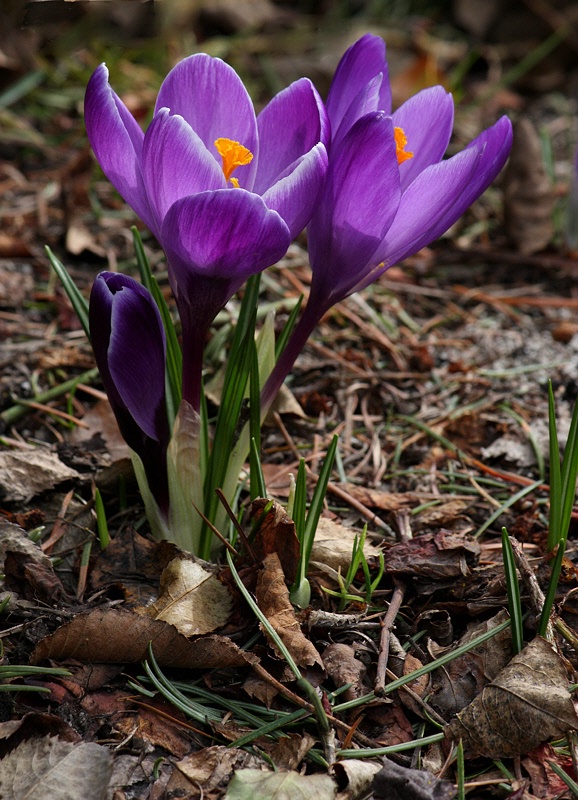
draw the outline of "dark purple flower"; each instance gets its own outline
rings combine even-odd
[[[119,273],[103,272],[97,276],[92,289],[89,308],[89,320],[92,346],[103,383],[122,435],[129,446],[142,460],[150,489],[161,511],[166,515],[168,511],[168,496],[166,452],[170,436],[165,401],[165,333],[157,306],[149,292],[135,280]]]
[[[93,150],[107,177],[160,241],[167,255],[170,281],[183,320],[184,396],[198,409],[200,381],[198,375],[199,350],[211,320],[246,279],[281,258],[293,238],[305,227],[315,208],[323,185],[327,164],[325,145],[330,133],[325,109],[310,80],[300,79],[276,96],[257,117],[247,91],[235,71],[221,60],[199,53],[180,62],[166,77],[160,89],[152,122],[145,134],[109,84],[107,67],[100,65],[89,81],[85,101],[86,126]]]

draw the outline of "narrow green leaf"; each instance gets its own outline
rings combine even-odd
[[[261,437],[260,410],[260,390],[259,367],[256,343],[253,341],[251,349],[251,356],[249,412],[249,421],[251,444],[249,456],[250,464],[250,494],[252,501],[259,497],[266,497],[266,492],[260,458]]]
[[[90,335],[88,313],[89,306],[87,301],[78,288],[64,266],[53,253],[50,248],[46,245],[45,250],[52,266],[58,276],[88,339],[90,340]]]
[[[215,522],[218,505],[215,489],[223,486],[235,440],[246,388],[249,380],[254,342],[256,312],[259,290],[259,275],[251,277],[247,283],[226,369],[220,405],[214,430],[213,447],[209,458],[205,480],[205,498],[204,513],[211,522]],[[207,525],[202,527],[198,556],[208,558],[210,553],[212,534]]]
[[[514,655],[518,654],[523,648],[523,618],[518,580],[513,550],[506,528],[502,527],[502,551],[507,591],[509,611],[512,625],[512,649]]]
[[[565,551],[565,538],[561,537],[558,543],[558,549],[555,557],[552,563],[550,578],[538,628],[538,634],[545,638],[549,621],[555,598]]]
[[[304,536],[306,551],[306,562],[309,563],[312,548],[315,534],[320,517],[322,512],[328,484],[330,479],[339,439],[337,435],[334,435],[331,444],[328,449],[311,502],[305,526]]]
[[[561,523],[562,501],[562,486],[559,445],[557,433],[555,404],[552,383],[548,381],[548,416],[549,438],[550,484],[550,506],[549,517],[548,550],[553,551],[562,534]]]
[[[95,509],[97,524],[97,530],[101,549],[104,550],[110,543],[110,535],[107,522],[105,510],[101,494],[98,488],[95,488],[94,493]]]
[[[578,472],[578,403],[576,403],[573,410],[572,418],[569,433],[564,452],[561,470],[561,500],[562,504],[560,524],[560,536],[566,540],[576,493],[576,480]]]
[[[460,738],[457,746],[456,755],[456,766],[457,800],[465,800],[466,796],[465,787],[465,774],[464,751],[462,739]]]

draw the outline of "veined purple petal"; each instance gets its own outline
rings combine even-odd
[[[400,164],[400,171],[402,191],[427,167],[441,160],[445,153],[452,133],[454,112],[453,97],[441,86],[435,86],[423,90],[404,103],[392,116],[394,126],[402,128],[407,136],[407,151],[414,153],[413,157]]]
[[[367,33],[351,46],[342,57],[336,70],[329,92],[326,104],[333,131],[337,130],[350,105],[369,82],[379,74],[384,74],[380,92],[379,110],[384,110],[388,115],[391,111],[391,91],[389,86],[388,69],[386,58],[386,49],[384,41],[380,37]]]
[[[263,195],[263,199],[268,208],[277,211],[289,228],[291,239],[293,239],[305,228],[317,206],[323,187],[328,165],[328,159],[325,147],[320,143],[304,156],[299,159],[292,167],[288,175],[279,180]]]
[[[220,164],[221,160],[214,145],[216,139],[227,138],[238,142],[252,152],[254,157],[250,165],[237,167],[235,176],[243,187],[251,189],[259,160],[257,126],[253,104],[241,80],[234,69],[221,60],[204,54],[196,54],[181,61],[169,72],[160,89],[155,108],[155,113],[165,106],[173,114],[178,114],[184,118]]]
[[[165,333],[157,306],[150,294],[141,284],[126,275],[105,272],[98,275],[93,286],[90,305],[90,318],[91,336],[98,366],[113,408],[120,402],[142,432],[153,440],[160,441],[167,437],[165,402]],[[138,450],[129,440],[129,445]]]
[[[338,129],[333,131],[332,138],[332,149],[338,147],[345,134],[349,131],[356,121],[366,114],[380,110],[379,106],[380,100],[380,93],[384,75],[380,73],[370,80],[361,90],[349,106],[341,121]]]
[[[249,276],[271,265],[284,255],[291,240],[289,229],[276,211],[268,209],[261,197],[241,189],[225,189],[190,196],[177,201],[169,210],[163,223],[162,236],[168,260],[180,293],[193,297],[195,301],[202,302],[203,298],[198,297],[199,279],[224,280],[230,284],[230,297]]]
[[[358,121],[344,138],[339,148],[332,153],[324,194],[308,229],[309,253],[313,274],[312,292],[328,306],[345,297],[358,282],[396,215],[400,199],[399,173],[391,118],[379,112],[367,115]]]
[[[508,117],[502,117],[498,122],[478,136],[466,149],[449,159],[430,166],[412,182],[402,197],[397,215],[374,259],[390,266],[423,248],[443,234],[486,189],[495,178],[506,162],[512,144],[512,127]]]
[[[141,173],[141,160],[144,135],[136,121],[108,83],[108,70],[102,63],[94,72],[87,86],[84,107],[86,127],[91,146],[104,173],[124,199],[156,235],[157,231],[154,219],[149,207]]]
[[[179,115],[170,115],[167,108],[159,110],[153,119],[145,135],[142,160],[143,164],[143,173],[150,205],[154,212],[160,230],[163,218],[172,204],[182,197],[204,191],[225,188],[225,180],[222,170],[199,137],[186,121]]]
[[[307,79],[303,78],[293,83],[274,97],[258,116],[257,121],[259,136],[259,162],[253,192],[263,195],[292,164],[310,151],[320,142],[327,146],[330,138],[330,128],[326,110],[313,84]]]

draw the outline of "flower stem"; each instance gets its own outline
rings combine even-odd
[[[310,295],[308,303],[295,327],[287,344],[264,386],[261,393],[261,410],[262,418],[268,411],[285,379],[291,370],[297,358],[302,351],[310,335],[327,309],[324,305],[313,302]]]
[[[206,335],[206,330],[200,331],[195,329],[187,331],[187,336],[183,335],[182,347],[183,357],[182,390],[182,397],[191,405],[195,412],[200,414],[201,406],[202,379],[204,346]]]

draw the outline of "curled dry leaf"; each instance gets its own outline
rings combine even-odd
[[[396,576],[409,576],[415,578],[428,578],[435,581],[444,581],[465,576],[470,573],[470,568],[476,564],[480,553],[480,546],[474,538],[468,535],[444,530],[434,533],[428,533],[420,535],[408,541],[395,544],[385,553],[385,568],[387,573]]]
[[[49,798],[58,798],[58,800],[77,800],[82,797],[94,800],[103,800],[110,782],[112,771],[112,759],[108,750],[103,746],[93,743],[72,744],[50,736],[32,738],[23,742],[0,761],[0,797],[4,800],[45,800]]]
[[[323,665],[320,655],[312,643],[302,632],[291,603],[282,568],[279,558],[276,553],[272,553],[264,558],[263,567],[258,576],[256,590],[256,597],[259,607],[281,639],[296,663],[300,666]]]
[[[252,523],[258,522],[258,527],[252,547],[257,559],[261,561],[270,553],[276,553],[281,563],[285,577],[288,583],[292,584],[296,577],[297,565],[299,560],[300,548],[295,529],[295,524],[286,511],[279,503],[260,498],[251,503],[250,519]]]
[[[231,612],[232,599],[227,588],[217,578],[214,573],[207,571],[196,560],[186,557],[177,557],[168,564],[161,575],[160,584],[160,594],[156,602],[142,609],[141,613],[154,619],[165,621],[174,626],[178,631],[186,636],[200,635],[212,632],[225,625]]]
[[[289,771],[297,769],[309,751],[315,745],[316,739],[306,732],[300,732],[283,736],[268,753],[268,754],[276,769]]]
[[[347,644],[333,643],[326,647],[323,653],[323,663],[327,673],[337,688],[348,684],[352,684],[343,694],[343,698],[346,702],[356,699],[367,691],[363,686],[363,681],[366,671],[366,667],[355,655],[353,648]]]
[[[257,767],[262,763],[257,757],[243,750],[221,746],[215,746],[202,749],[188,756],[175,764],[175,768],[167,786],[167,796],[202,797],[222,797],[220,789],[227,785],[236,770]]]
[[[381,762],[377,762],[364,759],[346,759],[333,765],[334,773],[340,792],[347,792],[346,798],[356,798],[365,797],[369,791],[374,777],[380,770],[382,766]]]
[[[72,658],[85,662],[106,663],[138,663],[146,658],[150,641],[156,659],[160,666],[196,669],[232,668],[257,663],[259,659],[251,653],[240,650],[234,642],[226,637],[212,636],[201,637],[191,641],[181,634],[171,625],[160,620],[153,620],[130,611],[112,608],[100,609],[81,614],[38,643],[31,656],[31,664],[37,664],[48,659],[61,660]]]
[[[500,759],[526,753],[548,739],[563,736],[567,731],[578,728],[578,719],[568,688],[568,676],[561,658],[546,640],[538,636],[518,654],[509,663],[469,706],[446,726],[446,736],[455,740],[462,738],[466,749],[487,757]]]
[[[456,796],[456,789],[450,782],[439,780],[426,771],[405,768],[385,758],[383,768],[375,775],[373,782],[373,797],[377,800],[450,800]]]

